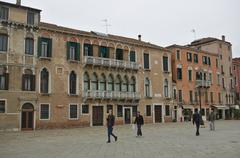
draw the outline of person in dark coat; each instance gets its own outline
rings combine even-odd
[[[208,119],[210,123],[210,130],[213,131],[215,130],[215,122],[214,124],[215,120],[215,116],[214,111],[212,108],[210,115],[209,113],[209,118]]]
[[[142,136],[141,126],[144,124],[144,120],[142,114],[141,116],[139,111],[138,110],[137,115],[135,119],[134,124],[138,125],[137,126],[137,136]]]
[[[193,125],[196,124],[196,136],[199,136],[200,135],[199,130],[199,129],[201,122],[201,115],[199,114],[197,109],[196,109],[194,114],[193,115]]]
[[[111,142],[110,138],[111,134],[114,138],[116,142],[117,140],[117,136],[112,133],[113,132],[113,128],[115,121],[115,117],[112,113],[112,110],[109,110],[109,114],[107,118],[107,122],[108,134],[108,139],[107,143],[110,143]]]

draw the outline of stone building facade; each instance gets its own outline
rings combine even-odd
[[[234,80],[234,84],[233,82],[235,89],[235,103],[236,105],[240,105],[240,58],[234,58],[233,61],[233,68]]]
[[[132,124],[137,111],[141,112],[147,123],[169,122],[176,118],[176,107],[172,99],[172,83],[171,52],[167,49],[141,40],[141,36],[136,39],[107,34],[96,32],[87,32],[59,26],[52,24],[41,22],[40,18],[41,10],[23,6],[19,2],[15,4],[0,2],[1,15],[0,30],[0,130],[10,129],[19,130],[30,130],[44,128],[57,128],[105,125],[108,111],[111,108],[116,118],[116,124]]]

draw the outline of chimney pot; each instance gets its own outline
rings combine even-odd
[[[21,4],[21,0],[17,0],[16,2],[17,3],[15,4],[20,6]]]
[[[141,41],[141,35],[139,33],[138,38],[138,40]]]
[[[222,41],[225,41],[225,37],[226,36],[222,35]]]

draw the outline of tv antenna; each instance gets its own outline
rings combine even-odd
[[[105,26],[106,32],[107,35],[108,33],[108,27],[112,25],[108,24],[108,20],[106,19],[101,20],[106,24],[102,25]]]

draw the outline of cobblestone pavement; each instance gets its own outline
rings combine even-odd
[[[114,128],[114,132],[118,135],[118,141],[110,144],[106,144],[106,131],[105,127],[80,128],[72,129],[42,130],[27,132],[4,132],[0,133],[0,158],[91,158],[96,157],[101,158],[105,158],[109,157],[114,158],[160,158],[240,158],[240,121],[216,121],[216,131],[210,132],[208,127],[200,129],[200,137],[195,137],[195,127],[190,123],[178,123],[156,124],[143,125],[143,132],[144,136],[140,138],[135,138],[135,132],[132,130],[131,125],[117,126]]]

